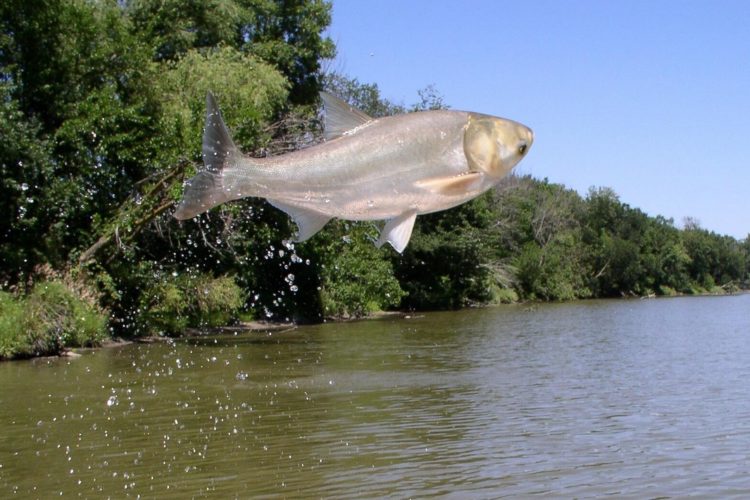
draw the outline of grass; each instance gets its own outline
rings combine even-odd
[[[0,359],[6,359],[59,354],[66,348],[99,345],[107,336],[107,315],[75,292],[61,281],[39,282],[27,296],[16,297],[6,292],[0,292]]]
[[[23,323],[24,315],[24,305],[18,301],[9,293],[0,291],[0,359],[14,357],[18,354],[26,350],[27,344],[24,338],[19,327]]]

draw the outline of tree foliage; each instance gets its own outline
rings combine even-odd
[[[262,318],[319,321],[328,316],[356,317],[384,308],[452,308],[516,299],[559,300],[592,297],[731,291],[749,286],[750,238],[740,241],[705,230],[693,221],[678,230],[671,220],[649,216],[621,201],[612,189],[596,188],[583,197],[564,186],[528,177],[512,177],[481,197],[451,210],[418,217],[411,242],[403,254],[373,247],[377,224],[334,221],[308,242],[294,245],[285,240],[295,229],[287,216],[260,199],[247,199],[225,205],[187,222],[172,220],[170,210],[181,194],[183,181],[201,167],[200,149],[207,91],[215,92],[238,146],[251,155],[279,154],[317,141],[317,92],[324,87],[374,117],[447,107],[441,95],[430,85],[417,92],[417,102],[410,106],[383,100],[378,86],[334,73],[320,75],[321,62],[334,55],[334,45],[325,34],[332,8],[323,0],[103,0],[6,0],[0,4],[0,157],[0,284],[16,296],[1,295],[0,321],[15,321],[26,295],[38,302],[73,304],[63,292],[46,295],[32,287],[49,267],[84,280],[110,315],[110,327],[119,334],[176,333],[185,327],[231,320],[242,312]]]

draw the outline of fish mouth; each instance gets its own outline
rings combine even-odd
[[[522,134],[522,139],[519,143],[518,147],[518,151],[521,156],[523,156],[527,153],[534,141],[534,132],[529,128],[524,126],[524,134]]]

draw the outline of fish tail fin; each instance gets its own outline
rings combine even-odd
[[[207,109],[202,148],[202,153],[205,169],[186,182],[182,201],[173,215],[180,220],[192,218],[208,210],[213,207],[237,197],[232,195],[224,182],[225,175],[236,169],[241,158],[241,154],[232,139],[230,133],[223,120],[213,95],[209,92],[207,96]]]

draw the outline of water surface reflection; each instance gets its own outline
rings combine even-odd
[[[516,306],[300,328],[283,333],[191,339],[169,344],[135,345],[99,351],[74,360],[0,363],[0,496],[46,497],[51,495],[183,497],[264,495],[343,497],[434,495],[497,497],[548,493],[567,497],[611,494],[637,496],[704,494],[727,496],[750,493],[748,450],[750,446],[750,295],[641,301],[598,301],[533,307]]]

